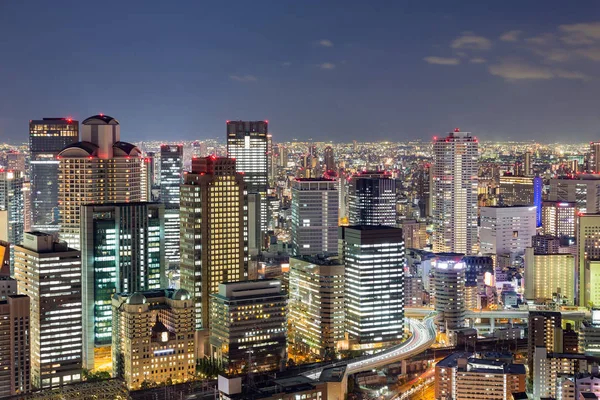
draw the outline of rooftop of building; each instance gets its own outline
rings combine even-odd
[[[515,364],[497,359],[489,358],[480,358],[469,352],[457,352],[446,357],[437,364],[438,367],[453,368],[457,368],[462,371],[477,372],[495,374],[525,374],[525,366],[521,364]]]
[[[303,261],[317,265],[321,266],[338,265],[343,265],[342,261],[336,256],[329,256],[322,254],[324,255],[308,255],[292,257],[291,258]]]
[[[362,231],[366,231],[385,230],[399,230],[400,228],[393,227],[385,225],[353,225],[349,226],[345,226],[344,228]]]
[[[295,178],[295,181],[300,182],[336,182],[336,180],[323,177],[321,178]]]
[[[109,125],[119,125],[119,122],[114,118],[110,116],[102,114],[98,114],[100,115],[95,115],[90,117],[86,119],[81,123],[84,125],[102,125],[100,124]]]

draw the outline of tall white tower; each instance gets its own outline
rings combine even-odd
[[[434,252],[452,252],[470,255],[476,253],[477,234],[478,140],[467,132],[462,132],[457,128],[445,138],[434,138],[433,147],[432,190],[434,229],[434,235],[433,248]]]

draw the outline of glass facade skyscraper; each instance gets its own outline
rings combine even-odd
[[[33,229],[50,232],[57,232],[59,228],[59,190],[57,177],[59,173],[59,161],[57,157],[60,151],[69,145],[75,143],[79,140],[79,122],[68,118],[44,118],[40,120],[31,120],[29,126],[29,137],[30,163],[31,169],[30,173],[31,187],[32,225]]]
[[[183,173],[183,145],[170,145],[162,144],[160,152],[160,200],[165,206],[165,256],[170,268],[178,268],[180,264],[180,188],[182,183]]]
[[[351,177],[348,193],[348,216],[350,225],[375,225],[396,226],[396,185],[395,180],[388,175],[382,172],[364,172]]]
[[[83,356],[84,368],[95,369],[94,359],[101,363],[102,355],[94,357],[94,349],[105,346],[110,346],[112,334],[112,296],[116,293],[141,291],[162,288],[165,268],[163,239],[164,205],[157,203],[123,203],[119,204],[88,205],[81,208],[81,230],[82,256],[84,349]]]
[[[12,274],[14,258],[13,250],[15,245],[21,243],[23,239],[25,221],[24,216],[25,212],[23,187],[24,183],[24,172],[17,170],[0,170],[0,239],[11,244],[11,254],[10,258],[11,272]]]
[[[390,342],[400,342],[404,337],[404,278],[405,250],[401,229],[384,226],[349,226],[340,228],[341,250],[345,266],[345,293],[344,297],[345,307],[346,329],[351,338],[357,340],[360,350],[379,348]]]
[[[260,214],[259,218],[262,231],[266,233],[268,220],[267,209],[267,191],[269,179],[268,175],[269,157],[269,149],[270,135],[268,135],[268,121],[227,121],[227,147],[228,157],[232,158],[236,160],[236,171],[242,173],[247,186],[248,193],[258,193],[260,196]],[[256,218],[257,216],[250,215],[249,218]]]

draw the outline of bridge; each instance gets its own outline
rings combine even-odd
[[[390,364],[415,356],[426,350],[434,344],[436,340],[436,329],[435,322],[438,317],[436,313],[429,310],[423,321],[411,318],[406,319],[411,335],[409,339],[402,343],[376,353],[349,360],[340,361],[302,373],[302,375],[315,380],[319,380],[323,371],[325,370],[345,367],[339,388],[338,399],[344,399],[346,392],[348,375],[383,367]]]

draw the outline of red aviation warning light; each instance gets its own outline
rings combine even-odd
[[[455,132],[460,132],[460,129],[459,128],[455,128],[454,131]]]

